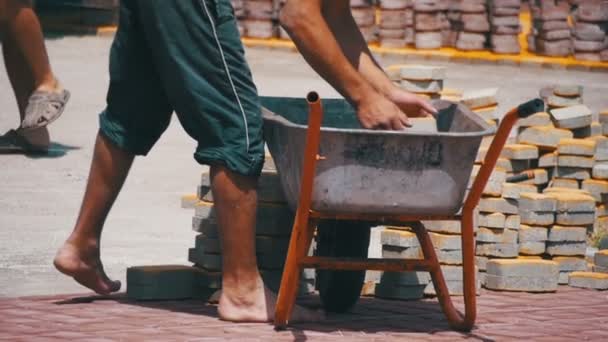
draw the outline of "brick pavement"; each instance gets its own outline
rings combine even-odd
[[[539,341],[608,340],[608,293],[560,286],[558,293],[544,294],[493,292],[483,290],[478,300],[478,314],[477,327],[469,334],[450,331],[436,301],[432,299],[417,301],[392,301],[368,298],[362,298],[351,314],[330,316],[322,323],[297,324],[285,331],[277,332],[268,324],[235,324],[221,321],[216,318],[216,307],[196,301],[137,302],[125,299],[124,294],[107,298],[73,295],[0,299],[0,340],[21,341],[52,341],[59,340],[100,341],[210,341],[232,339],[246,341],[347,341],[394,340],[449,341],[467,339],[487,341],[520,340]],[[317,296],[304,299],[303,304],[314,307],[321,306]],[[457,305],[461,305],[463,300],[456,298]]]

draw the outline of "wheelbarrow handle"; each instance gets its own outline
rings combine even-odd
[[[481,197],[483,191],[500,155],[513,127],[520,118],[525,118],[535,113],[544,111],[544,102],[541,98],[536,98],[520,105],[507,112],[501,121],[500,125],[486,155],[484,160],[463,207],[464,211],[472,211],[477,205]]]

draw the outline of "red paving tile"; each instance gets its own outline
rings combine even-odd
[[[496,341],[520,340],[539,341],[569,341],[573,340],[608,341],[608,293],[562,287],[555,294],[537,294],[482,291],[478,299],[478,318],[476,327],[469,335],[450,330],[436,301],[432,299],[417,301],[390,301],[371,298],[362,298],[351,314],[331,315],[322,323],[295,324],[287,331],[275,331],[271,325],[259,324],[236,324],[217,320],[215,307],[198,301],[137,302],[128,300],[122,295],[105,298],[95,296],[71,295],[0,299],[0,340],[15,341],[38,341],[73,340],[97,342],[110,341],[219,341],[227,339],[249,341],[376,341],[398,340],[419,341],[450,341],[463,340]],[[319,298],[314,296],[304,300],[303,304],[319,307]],[[462,298],[455,298],[456,305],[462,306]]]

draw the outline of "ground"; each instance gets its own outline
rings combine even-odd
[[[73,95],[64,116],[50,127],[55,152],[49,156],[35,158],[18,155],[0,155],[0,297],[81,293],[83,289],[54,270],[51,263],[56,250],[71,231],[76,218],[87,177],[98,120],[97,115],[103,109],[108,81],[107,66],[111,37],[60,37],[46,41],[54,71]],[[187,249],[194,244],[194,234],[190,228],[192,212],[180,208],[180,195],[195,192],[203,166],[196,165],[192,157],[195,145],[174,119],[172,124],[147,158],[139,158],[106,224],[102,248],[106,270],[113,277],[124,280],[126,267],[136,265],[187,263]],[[542,86],[558,83],[577,83],[585,86],[584,101],[595,113],[608,106],[608,73],[553,69],[397,59],[380,55],[381,64],[412,62],[448,66],[448,75],[445,86],[464,90],[499,86],[500,113],[526,100],[535,97]],[[297,53],[264,49],[247,49],[247,55],[261,95],[303,96],[310,90],[317,90],[323,97],[336,96],[335,92],[312,71]],[[6,73],[0,76],[0,134],[18,125],[18,115]],[[20,305],[39,305],[44,310],[62,312],[64,307],[49,306],[53,299],[7,299],[0,302],[0,308],[8,314],[22,309]],[[577,300],[594,300],[606,304],[606,293],[579,291],[568,293],[571,306],[576,307]],[[104,301],[93,304],[113,313],[132,306],[122,302]],[[516,295],[501,296],[485,292],[480,298],[480,319],[484,318],[484,304],[491,298],[501,298],[509,304]],[[499,324],[514,324],[526,318],[519,315],[512,316],[518,309],[512,305],[510,314],[516,321]],[[529,306],[537,297],[530,295],[520,302]],[[428,313],[442,320],[436,307]],[[159,318],[167,313],[159,304]],[[403,318],[395,313],[395,325]],[[496,317],[501,317],[500,308],[496,307]],[[417,318],[408,314],[405,321]],[[238,331],[245,329],[240,327],[229,328]],[[602,306],[604,313],[608,313],[608,307]],[[188,316],[193,323],[197,317]],[[176,313],[175,320],[182,316]]]

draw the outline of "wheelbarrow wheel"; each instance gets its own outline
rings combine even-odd
[[[359,222],[330,220],[323,220],[318,225],[315,256],[367,258],[368,253],[371,225]],[[324,309],[328,312],[342,313],[351,309],[358,300],[364,283],[366,271],[316,270],[316,283]]]

